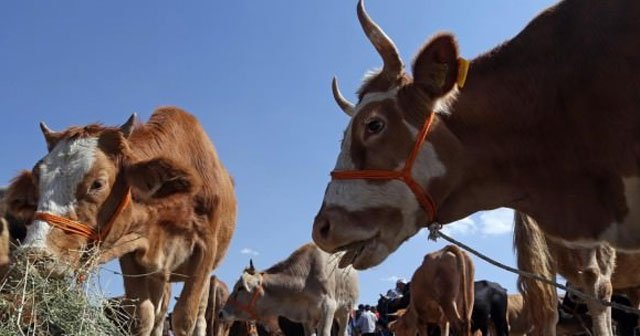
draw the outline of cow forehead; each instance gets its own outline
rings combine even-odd
[[[350,151],[352,140],[353,121],[356,120],[356,116],[368,105],[372,103],[379,102],[390,99],[395,100],[399,87],[394,87],[389,90],[382,92],[372,92],[365,94],[357,105],[354,113],[344,133],[343,139],[341,144],[341,148],[335,168],[338,169],[355,169],[355,164],[352,159]]]
[[[81,181],[94,164],[96,150],[98,146],[98,140],[95,136],[86,138],[70,139],[61,140],[42,161],[38,167],[40,181],[39,186],[41,198],[41,206],[51,202],[61,205],[68,205],[70,201],[74,198],[75,188]]]
[[[354,116],[370,103],[383,101],[389,99],[395,99],[397,95],[399,87],[394,87],[386,91],[380,92],[374,92],[366,93],[358,103],[355,110]]]

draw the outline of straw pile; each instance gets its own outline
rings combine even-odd
[[[0,281],[0,335],[48,336],[103,335],[115,336],[128,335],[131,319],[117,300],[108,300],[100,289],[95,266],[89,262],[75,270],[72,275],[63,278],[53,277],[40,271],[39,262],[28,262],[20,250],[13,254],[15,259],[8,272]]]

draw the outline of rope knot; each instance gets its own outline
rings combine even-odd
[[[440,231],[442,228],[442,224],[440,224],[436,222],[433,223],[428,226],[429,233],[428,238],[428,239],[433,241],[435,242],[440,236]]]

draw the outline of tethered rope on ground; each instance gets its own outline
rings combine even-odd
[[[493,265],[502,269],[536,281],[540,281],[573,294],[585,300],[589,300],[597,302],[604,306],[615,308],[626,312],[635,314],[640,316],[640,310],[632,307],[594,297],[586,294],[574,288],[568,287],[534,273],[523,271],[498,262],[463,243],[445,234],[441,231],[442,225],[437,223],[433,223],[428,227],[429,231],[428,239],[435,241],[439,237],[440,237],[449,242],[456,245],[483,260]]]

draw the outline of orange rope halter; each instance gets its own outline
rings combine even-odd
[[[226,301],[232,306],[248,314],[254,321],[258,321],[258,316],[254,309],[254,307],[259,297],[259,289],[255,287],[255,289],[250,302],[246,305],[236,300],[230,296]]]
[[[76,234],[82,236],[91,240],[100,242],[104,240],[110,231],[116,219],[131,202],[131,190],[129,187],[126,193],[109,219],[109,221],[98,231],[86,224],[46,212],[36,212],[34,218],[36,220],[44,221],[57,228],[69,234]]]
[[[371,169],[367,170],[331,171],[332,179],[337,180],[357,179],[376,180],[399,180],[404,182],[414,194],[419,203],[429,216],[430,220],[435,220],[436,207],[434,202],[427,192],[415,181],[412,175],[412,169],[419,151],[427,136],[434,119],[435,113],[432,112],[428,119],[425,122],[417,138],[411,153],[406,161],[404,166],[400,171],[388,170],[377,170]]]

